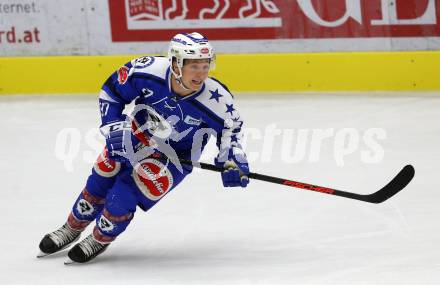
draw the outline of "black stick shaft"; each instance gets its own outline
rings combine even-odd
[[[321,186],[285,179],[251,172],[248,176],[249,178],[268,182],[292,187],[332,195],[368,202],[373,203],[381,203],[394,195],[404,188],[412,179],[415,173],[414,168],[410,165],[406,165],[385,187],[374,193],[366,195],[349,192]],[[200,162],[194,163],[188,160],[180,159],[180,163],[192,165],[199,168],[217,172],[222,172],[224,169],[211,164]]]

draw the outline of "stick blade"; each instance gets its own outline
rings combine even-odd
[[[408,185],[413,178],[415,174],[415,168],[411,165],[406,165],[390,182],[381,189],[373,194],[367,195],[365,201],[378,204],[383,202],[387,200],[399,192]]]

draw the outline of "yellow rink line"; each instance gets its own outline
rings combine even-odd
[[[269,54],[222,54],[217,56],[217,69],[211,74],[227,85],[232,91],[245,92],[272,92],[319,91],[423,91],[440,90],[440,78],[439,74],[440,60],[440,51],[422,51],[420,52],[361,52],[339,53],[291,53]],[[73,93],[97,93],[101,86],[108,76],[120,66],[138,55],[121,55],[119,56],[68,56],[46,57],[0,57],[0,94]]]

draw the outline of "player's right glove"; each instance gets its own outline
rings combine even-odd
[[[220,151],[219,155],[215,158],[215,165],[224,168],[224,170],[221,174],[222,179],[224,187],[238,187],[236,186],[246,187],[249,182],[248,173],[249,175],[249,167],[246,156],[242,149],[234,147],[230,149]]]

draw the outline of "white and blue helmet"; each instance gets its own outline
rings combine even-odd
[[[175,58],[180,74],[177,74],[171,69],[174,75],[178,79],[180,79],[182,75],[182,70],[185,59],[210,59],[210,69],[213,69],[215,66],[215,56],[214,51],[212,47],[207,38],[196,32],[191,33],[180,33],[174,36],[171,40],[168,51],[168,56],[171,65]]]

